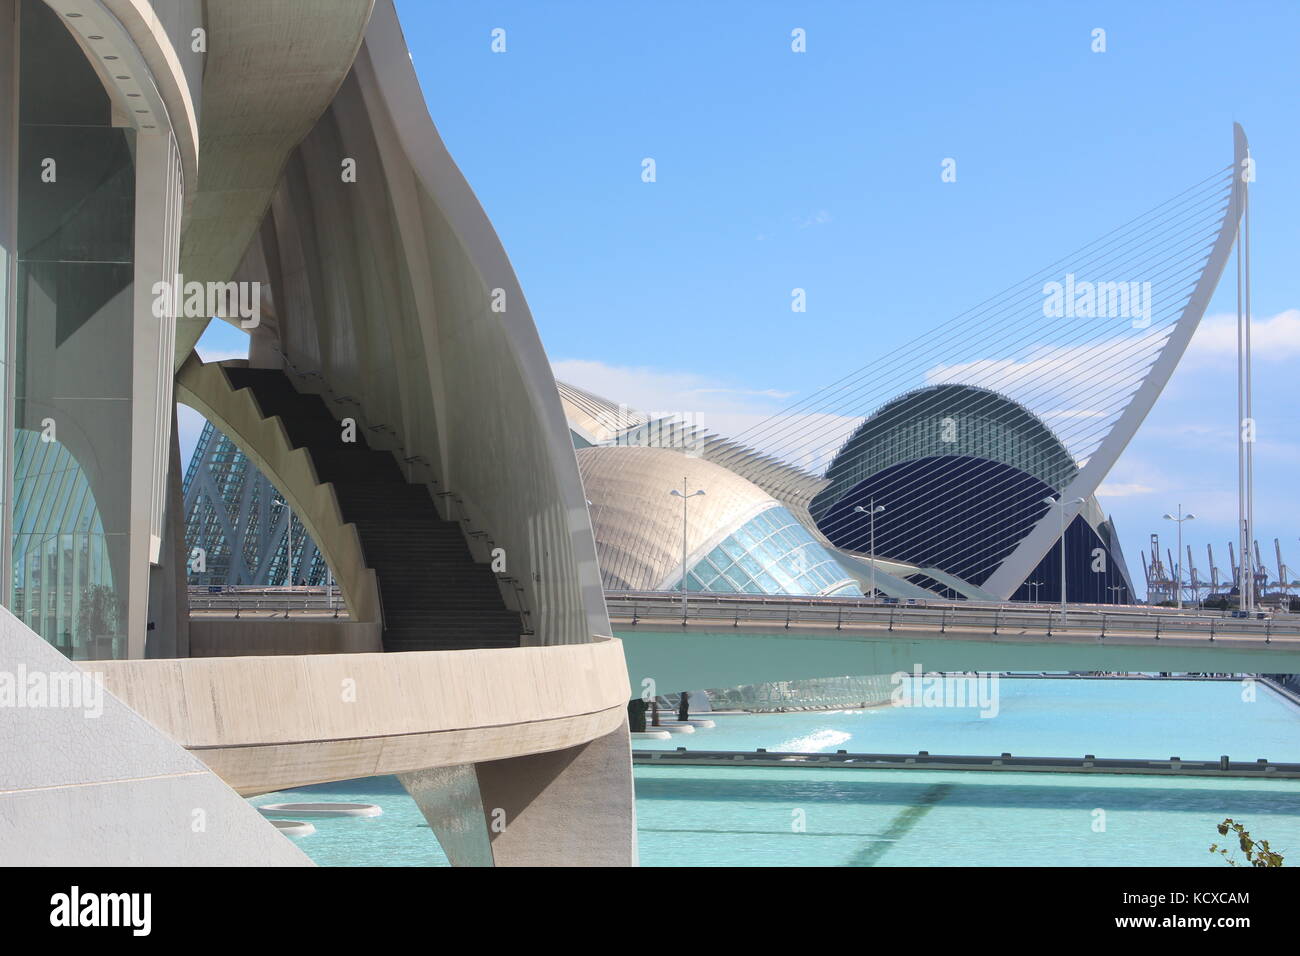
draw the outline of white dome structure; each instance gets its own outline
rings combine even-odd
[[[683,507],[687,508],[685,549],[689,591],[767,594],[860,595],[858,583],[782,504],[747,479],[717,464],[670,449],[636,446],[598,446],[578,449],[576,453],[590,508],[604,586],[612,590],[674,590],[682,583]],[[685,502],[670,492],[706,492]]]

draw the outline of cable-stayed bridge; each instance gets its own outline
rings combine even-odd
[[[915,598],[917,587],[948,597],[1129,603],[1136,598],[1116,531],[1095,497],[1097,489],[1152,407],[1191,340],[1242,232],[1250,170],[1246,135],[1235,125],[1232,161],[1145,212],[957,315],[874,357],[871,362],[739,433],[723,438],[696,424],[690,414],[639,413],[564,384],[560,389],[584,471],[614,491],[618,528],[596,528],[602,554],[661,551],[663,466],[642,488],[640,510],[619,489],[613,447],[629,445],[678,450],[738,474],[781,504],[813,537],[799,546],[834,551],[864,592]],[[687,569],[705,559],[719,535],[688,532]],[[750,590],[712,575],[723,567],[716,561],[691,580],[703,590]],[[646,558],[655,575],[635,584],[606,579],[606,587],[665,587],[663,560]],[[701,467],[700,482],[679,470],[674,481],[708,492],[707,480],[722,480]],[[910,568],[902,576],[880,566],[887,560]],[[600,494],[589,494],[595,516],[606,504]]]

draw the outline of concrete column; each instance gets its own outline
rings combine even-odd
[[[626,720],[618,730],[581,746],[551,752],[399,775],[400,780],[414,798],[454,866],[636,866],[634,795],[630,770],[630,740]]]
[[[484,815],[475,765],[465,765],[432,768],[398,775],[401,782],[414,799],[453,866],[489,867],[494,865],[491,842]]]
[[[163,527],[163,539],[159,563],[149,570],[149,619],[155,628],[147,634],[144,656],[148,658],[190,657],[187,569],[189,556],[185,546],[185,512],[181,488],[183,472],[180,461],[177,414],[173,402],[168,454],[169,460],[165,489],[166,497]]]

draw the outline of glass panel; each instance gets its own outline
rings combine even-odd
[[[17,289],[13,455],[14,502],[12,607],[26,622],[73,659],[124,657],[129,550],[135,151],[134,131],[112,127],[109,100],[94,71],[56,13],[42,2],[22,3],[19,87]]]

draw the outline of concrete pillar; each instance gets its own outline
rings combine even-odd
[[[148,658],[190,657],[188,592],[187,587],[188,553],[185,547],[185,520],[184,501],[181,493],[182,477],[176,409],[173,402],[171,419],[168,472],[166,477],[162,543],[159,562],[149,571],[149,621],[154,625],[146,639],[144,656]]]
[[[485,822],[475,766],[468,764],[448,767],[437,767],[398,775],[400,781],[414,799],[453,866],[494,866],[489,830]]]
[[[630,770],[630,739],[626,722],[617,730],[585,745],[546,753],[399,775],[400,780],[415,800],[454,866],[636,866],[634,795]]]

